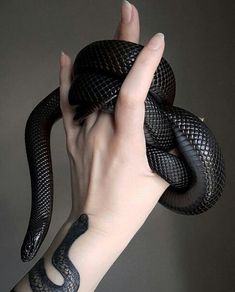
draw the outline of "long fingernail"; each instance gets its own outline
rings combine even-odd
[[[147,45],[148,47],[152,49],[157,50],[162,46],[164,38],[164,34],[162,33],[158,33],[154,35],[150,40]]]
[[[121,15],[121,22],[122,22],[126,24],[130,23],[132,16],[132,6],[129,1],[125,0],[123,0],[122,4]]]

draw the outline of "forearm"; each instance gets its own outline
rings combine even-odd
[[[72,244],[67,239],[67,255],[65,251],[62,265],[59,264],[59,259],[55,257],[55,251],[62,250],[61,244],[66,238],[68,239],[71,235],[71,228],[72,224],[75,220],[72,221],[71,218],[66,222],[57,235],[48,250],[43,257],[47,280],[43,275],[43,271],[36,264],[26,276],[19,282],[15,288],[16,292],[26,291],[34,291],[32,288],[40,277],[43,285],[49,285],[51,290],[49,291],[66,291],[63,283],[71,281],[72,282],[65,285],[75,285],[72,287],[76,287],[76,283],[70,284],[78,279],[72,268],[73,265],[79,275],[79,292],[87,292],[94,291],[97,286],[103,277],[128,244],[140,226],[129,224],[127,222],[123,227],[121,223],[117,225],[113,221],[113,232],[105,232],[101,229],[94,228],[92,222],[93,219],[91,214],[91,219],[89,223],[89,215],[87,228],[88,227],[86,231],[75,239]],[[59,266],[65,270],[71,270],[74,274],[69,277],[63,277],[58,270],[58,266]],[[66,255],[71,262],[66,268]],[[55,284],[61,286],[59,290],[53,286]],[[52,263],[52,258],[57,265],[57,269]],[[45,291],[43,290],[37,290],[34,286],[35,291]],[[50,279],[49,284],[48,283],[48,278]],[[78,290],[74,288],[76,292]]]
[[[83,292],[94,291],[97,286],[109,269],[125,248],[133,236],[121,236],[121,231],[116,231],[120,233],[120,236],[110,236],[106,234],[101,233],[97,230],[88,229],[86,233],[71,247],[70,254],[71,258],[79,271],[80,275],[80,286],[79,291]]]
[[[71,214],[66,222],[61,228],[47,251],[43,257],[43,262],[39,261],[15,287],[15,292],[42,291],[66,291],[93,292],[106,273],[144,223],[146,219],[158,201],[165,189],[165,185],[162,183],[155,184],[155,193],[148,191],[148,182],[143,190],[141,189],[132,197],[125,196],[117,205],[114,213],[112,208],[102,207],[98,201],[102,199],[97,192],[95,198],[91,201],[90,193],[84,197],[86,200],[85,204],[81,203],[83,201],[81,195],[76,198],[80,198],[80,202],[72,201],[78,207],[72,209]],[[86,214],[87,221],[79,226],[78,217],[82,214]],[[75,184],[76,180],[72,179],[72,188],[74,192],[73,197],[78,193],[78,188]],[[124,187],[127,193],[130,193],[130,189]],[[119,192],[114,195],[118,198],[120,196]],[[145,189],[147,190],[147,198],[145,194]],[[74,223],[78,225],[73,229]],[[96,209],[99,205],[99,211]],[[74,169],[72,173],[76,173]]]

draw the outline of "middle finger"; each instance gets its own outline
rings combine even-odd
[[[114,39],[121,40],[129,41],[137,43],[139,43],[140,31],[140,27],[139,16],[138,11],[134,5],[129,2],[125,0],[124,0],[121,7],[121,19],[114,36]]]
[[[139,43],[140,30],[139,17],[138,11],[134,5],[129,2],[125,0],[122,2],[121,11],[121,18],[115,34],[113,39],[129,41],[137,43]],[[97,121],[102,112],[96,112],[98,111],[91,113],[90,115],[86,117],[84,124],[86,128],[86,134],[92,128]],[[109,119],[108,114],[104,116]]]

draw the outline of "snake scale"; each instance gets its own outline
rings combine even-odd
[[[144,130],[146,142],[146,152],[149,164],[152,170],[171,184],[160,199],[160,203],[171,210],[181,214],[190,215],[198,214],[206,211],[213,206],[221,195],[225,184],[225,172],[223,155],[214,135],[204,122],[195,115],[184,109],[173,106],[175,94],[175,80],[173,72],[167,61],[163,57],[153,78],[145,103],[145,113]],[[123,81],[128,73],[143,46],[135,43],[118,40],[102,40],[93,42],[82,49],[76,57],[73,66],[72,82],[69,93],[69,103],[77,108],[74,118],[81,124],[89,114],[97,110],[113,113],[117,97]],[[30,172],[32,192],[32,205],[29,226],[21,250],[22,261],[29,261],[35,256],[47,233],[52,215],[53,195],[53,179],[50,143],[50,135],[53,124],[62,117],[59,100],[59,88],[56,88],[34,108],[27,121],[25,131],[26,150]],[[175,146],[180,151],[178,156],[169,153]]]

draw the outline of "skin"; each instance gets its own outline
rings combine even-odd
[[[143,224],[157,203],[159,199],[169,184],[150,169],[146,154],[146,146],[144,132],[144,122],[145,108],[144,104],[153,76],[162,57],[165,45],[163,34],[157,34],[145,45],[123,83],[119,93],[114,114],[106,113],[101,111],[90,114],[82,125],[73,120],[75,109],[68,104],[68,94],[71,83],[72,61],[68,55],[62,52],[60,59],[60,72],[59,76],[60,88],[60,102],[63,118],[63,122],[66,138],[66,146],[70,165],[72,194],[72,209],[68,218],[58,233],[44,256],[45,267],[47,275],[54,284],[63,285],[63,278],[56,268],[50,263],[55,251],[68,233],[70,227],[82,213],[87,214],[89,219],[88,230],[76,239],[69,249],[68,256],[80,275],[81,281],[79,292],[93,292],[105,274],[129,243],[133,237]],[[139,43],[140,28],[138,11],[134,5],[123,2],[121,9],[121,19],[113,39],[132,41]],[[15,292],[32,291],[29,285],[27,273],[15,287]]]
[[[68,92],[71,82],[72,61],[68,55],[62,53],[60,65],[61,65],[60,76],[61,103],[68,155],[70,162],[72,182],[73,208],[70,217],[76,216],[82,211],[89,215],[90,225],[101,229],[105,232],[110,232],[114,223],[121,225],[128,221],[129,216],[140,222],[146,218],[154,207],[162,194],[168,186],[168,183],[150,169],[147,159],[144,132],[144,115],[145,111],[144,102],[154,74],[163,54],[165,44],[162,35],[158,35],[152,38],[157,42],[157,49],[153,49],[150,43],[146,45],[139,55],[123,84],[119,93],[114,114],[100,112],[94,112],[87,117],[84,124],[80,126],[73,119],[75,111],[68,103]],[[137,43],[139,42],[140,29],[138,12],[134,5],[128,4],[122,4],[122,18],[114,37],[116,39],[131,41]],[[127,22],[128,9],[131,9],[131,21]]]

